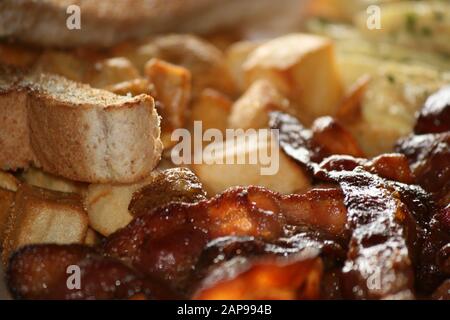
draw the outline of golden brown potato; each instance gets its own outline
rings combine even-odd
[[[6,264],[11,253],[21,247],[28,244],[47,243],[56,243],[60,244],[75,243],[83,243],[85,238],[88,227],[88,219],[83,207],[81,199],[78,195],[71,193],[64,193],[47,190],[30,186],[22,183],[15,195],[14,204],[9,215],[3,243],[3,250],[2,255],[3,263]]]
[[[39,58],[36,63],[34,67],[38,70],[43,72],[57,74],[74,81],[82,82],[84,78],[86,73],[89,69],[91,67],[91,63],[83,59],[78,58],[75,54],[67,52],[62,51],[50,50],[46,50]]]
[[[112,50],[113,55],[127,57],[137,68],[143,72],[145,65],[150,59],[155,58],[163,60],[173,64],[181,66],[187,69],[191,72],[193,81],[193,94],[196,95],[201,93],[204,88],[212,88],[224,93],[232,95],[234,92],[234,84],[227,68],[223,54],[215,47],[209,43],[195,36],[189,35],[167,35],[157,37],[143,44],[137,45],[130,44],[126,45],[122,45]]]
[[[246,82],[248,86],[258,79],[266,79],[272,82],[281,93],[285,95],[297,105],[296,113],[302,119],[309,121],[319,116],[328,115],[335,115],[343,93],[343,88],[336,64],[333,45],[331,41],[322,37],[304,34],[290,34],[267,42],[254,50],[243,64],[246,75]]]
[[[17,179],[11,174],[0,170],[0,188],[11,191],[16,192],[20,184],[20,181]]]
[[[275,88],[271,82],[261,79],[254,82],[246,92],[233,104],[232,111],[229,118],[229,127],[234,128],[248,129],[251,128],[264,128],[268,127],[268,112],[276,110],[287,112],[290,112],[290,102]]]
[[[209,195],[212,196],[234,186],[247,186],[251,185],[262,186],[281,193],[287,194],[307,189],[310,185],[309,178],[302,169],[282,152],[277,147],[274,137],[259,137],[257,131],[249,134],[243,135],[236,139],[230,144],[230,140],[214,144],[214,149],[218,152],[204,153],[202,164],[195,164],[191,167],[203,184]]]
[[[21,174],[21,178],[26,182],[31,185],[42,188],[61,192],[82,194],[86,191],[87,185],[83,183],[76,182],[60,177],[47,173],[39,169],[33,168],[29,168]]]
[[[96,88],[104,88],[111,85],[139,78],[140,76],[139,72],[135,66],[127,59],[122,57],[112,58],[103,60],[95,63],[89,70],[85,76],[83,80],[85,82]]]
[[[227,65],[230,72],[237,87],[241,92],[245,90],[245,76],[244,72],[243,65],[245,61],[251,52],[255,50],[255,49],[264,42],[258,41],[241,41],[233,44],[228,48],[225,54],[226,58]]]
[[[132,217],[128,209],[133,193],[151,182],[154,177],[151,176],[138,183],[118,185],[102,184],[93,184],[89,185],[84,202],[88,213],[90,227],[104,236],[108,236],[117,230],[127,225],[132,219]]]
[[[150,83],[147,79],[138,78],[130,80],[121,82],[104,87],[104,89],[112,92],[119,95],[126,95],[131,94],[132,96],[136,96],[140,94],[147,94],[153,96],[157,96],[154,89],[154,85]]]
[[[203,130],[211,129],[218,129],[224,132],[227,127],[227,119],[231,110],[232,102],[228,97],[213,89],[205,89],[195,100],[192,104],[191,109],[191,124],[195,121],[201,121]]]
[[[171,133],[175,129],[185,127],[187,110],[191,95],[191,73],[186,69],[158,59],[151,59],[145,66],[145,73],[149,80],[154,86],[156,97],[158,114],[162,117],[161,127],[162,139],[165,148],[169,148],[175,143],[170,140]]]

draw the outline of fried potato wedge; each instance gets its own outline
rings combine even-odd
[[[20,183],[20,182],[16,177],[9,173],[0,170],[0,188],[11,191],[16,192],[19,187]]]
[[[156,105],[159,114],[162,118],[161,127],[163,144],[166,149],[175,143],[170,140],[171,132],[175,129],[184,127],[186,123],[186,117],[188,105],[191,97],[191,73],[185,68],[168,63],[158,59],[150,59],[145,66],[145,74],[149,80],[154,86]]]
[[[209,194],[214,195],[234,186],[245,186],[254,185],[263,186],[282,193],[292,193],[307,189],[310,185],[310,180],[303,170],[293,162],[279,150],[275,137],[261,137],[256,131],[232,138],[223,142],[219,142],[206,146],[215,152],[207,153],[203,153],[203,163],[191,165],[193,170],[205,187]],[[260,155],[265,155],[263,159]]]
[[[201,122],[203,131],[210,129],[217,129],[224,133],[228,125],[227,120],[231,110],[232,102],[228,97],[214,89],[204,89],[201,93],[193,102],[191,106],[191,126],[195,120]]]
[[[297,116],[310,121],[318,116],[329,115],[335,115],[343,94],[343,88],[336,64],[333,45],[331,41],[322,37],[304,34],[290,34],[267,42],[258,47],[249,55],[244,64],[247,87],[256,80],[263,78],[270,81],[285,95],[297,105]]]
[[[242,96],[233,104],[232,111],[229,118],[229,127],[238,129],[239,128],[246,130],[252,128],[256,129],[263,128],[267,128],[269,120],[268,113],[270,111],[278,110],[280,111],[289,112],[291,105],[288,99],[285,98],[274,86],[271,82],[263,79],[254,82]]]
[[[86,191],[87,185],[83,183],[79,183],[60,177],[47,173],[39,169],[31,167],[21,173],[20,177],[27,183],[34,186],[55,191],[70,193],[82,194]]]

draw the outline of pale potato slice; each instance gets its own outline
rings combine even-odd
[[[233,81],[226,65],[224,56],[221,51],[209,43],[196,36],[175,34],[156,37],[143,44],[135,45],[131,44],[118,46],[111,51],[113,55],[126,57],[142,72],[149,59],[155,58],[163,60],[185,68],[191,72],[193,80],[192,86],[193,95],[200,94],[204,88],[212,88],[217,90],[226,94],[233,94],[235,89]]]
[[[83,80],[89,84],[93,87],[100,88],[104,88],[111,85],[139,78],[140,76],[139,72],[135,66],[127,59],[123,57],[112,58],[103,60],[96,63],[92,66],[86,74]]]
[[[46,50],[39,58],[34,66],[37,70],[42,72],[56,74],[64,77],[73,81],[82,82],[84,78],[86,73],[91,66],[89,62],[74,55],[74,54],[62,51],[52,50]]]
[[[150,59],[145,66],[145,73],[151,83],[154,85],[157,110],[162,119],[161,125],[162,139],[164,147],[169,148],[174,144],[169,137],[174,129],[185,127],[186,117],[188,105],[191,97],[191,73],[186,69],[158,59]]]
[[[257,47],[263,43],[262,41],[241,41],[233,44],[229,47],[225,53],[226,62],[235,83],[237,87],[241,92],[245,90],[245,74],[243,69],[243,65],[250,53],[254,51]]]
[[[101,238],[97,233],[96,231],[89,227],[86,233],[86,238],[85,236],[84,244],[90,246],[94,246],[98,244],[101,240]]]
[[[235,139],[236,145],[230,144],[230,140],[216,143],[214,147],[217,152],[209,154],[203,154],[203,161],[199,164],[192,165],[192,169],[197,175],[210,196],[217,194],[233,186],[246,186],[253,185],[262,186],[281,193],[288,194],[304,190],[310,186],[310,181],[305,172],[274,145],[277,141],[275,137],[259,136],[257,132],[245,134],[246,138],[242,138]],[[273,162],[265,160],[261,161],[259,154],[269,155]],[[227,158],[232,160],[227,163]],[[240,165],[239,159],[243,160]],[[256,160],[251,162],[250,158]]]
[[[264,79],[255,81],[246,92],[233,104],[232,111],[229,118],[229,128],[237,128],[246,129],[253,128],[267,128],[269,119],[268,114],[271,111],[277,110],[287,112],[289,112],[290,106],[290,102],[276,89],[272,83]]]
[[[30,167],[21,174],[21,178],[26,182],[31,185],[42,188],[50,190],[69,193],[73,193],[82,194],[86,191],[87,185],[82,183],[78,183],[67,179],[50,174],[38,169]]]
[[[88,213],[90,227],[104,236],[108,236],[119,229],[126,226],[133,218],[128,209],[131,200],[134,192],[146,185],[151,183],[153,176],[151,176],[137,183],[131,184],[116,185],[106,184],[93,184],[89,185],[84,202]]]
[[[251,53],[244,64],[247,87],[256,80],[264,78],[272,82],[281,93],[285,95],[297,105],[297,113],[300,118],[311,121],[316,117],[335,114],[343,95],[343,88],[335,60],[333,42],[323,37],[305,34],[290,34],[272,40],[260,46]]]
[[[232,102],[228,97],[213,89],[204,89],[198,98],[196,98],[191,107],[191,124],[195,121],[201,121],[203,130],[212,129],[217,129],[224,132],[228,125],[227,120],[231,110]]]
[[[14,191],[13,192],[17,191],[18,188],[20,184],[20,181],[17,179],[11,174],[0,170],[0,188],[10,191]]]
[[[11,253],[23,246],[28,244],[49,243],[65,244],[74,243],[83,243],[85,238],[88,227],[88,218],[83,208],[81,198],[75,194],[51,191],[30,186],[22,183],[15,195],[14,203],[9,216],[3,244],[3,250],[2,255],[3,263],[6,265]]]

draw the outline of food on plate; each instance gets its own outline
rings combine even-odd
[[[196,1],[128,0],[114,6],[107,1],[81,0],[75,5],[66,1],[0,1],[0,263],[0,298],[4,298],[4,286],[13,299],[73,299],[292,300],[326,299],[377,300],[450,299],[450,65],[448,39],[449,6],[445,1],[355,0],[301,0]],[[82,29],[68,32],[54,25],[76,22],[76,14],[61,9],[82,9]]]

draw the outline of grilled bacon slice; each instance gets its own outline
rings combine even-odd
[[[81,245],[58,245],[49,244],[45,245],[34,245],[25,247],[17,252],[11,259],[7,274],[8,285],[14,298],[23,299],[127,299],[139,294],[143,295],[147,298],[158,298],[162,299],[175,298],[176,296],[156,281],[147,277],[143,278],[132,269],[118,260],[104,256],[90,247]],[[80,273],[79,289],[67,286],[72,282],[69,278],[73,273],[67,267],[74,266],[79,267]]]
[[[370,163],[361,159],[353,159],[348,156],[339,159],[338,155],[330,159],[326,159],[320,164],[323,147],[313,139],[309,130],[304,128],[297,119],[289,115],[278,113],[271,113],[271,126],[280,130],[279,134],[280,144],[283,151],[299,163],[309,169],[316,179],[339,184],[344,195],[344,203],[347,210],[347,222],[351,235],[347,259],[343,268],[344,297],[377,299],[400,295],[404,298],[413,298],[413,269],[412,260],[414,256],[414,240],[408,237],[417,233],[417,227],[415,219],[406,206],[401,200],[395,187],[380,176],[367,171],[379,172],[392,178],[397,178],[382,163],[381,159],[377,159]],[[409,174],[400,175],[401,180],[410,180]]]
[[[315,299],[320,298],[320,284],[323,266],[321,259],[317,255],[317,251],[312,250],[312,252],[300,254],[282,258],[278,257],[266,257],[258,259],[235,258],[218,266],[202,281],[197,292],[193,295],[193,299],[206,300],[234,300],[238,299],[251,300],[255,299],[274,300]]]
[[[414,131],[416,134],[433,133],[441,133],[450,131],[450,86],[443,88],[429,97],[425,103],[418,116]]]
[[[304,195],[296,195],[284,196],[260,187],[241,187],[231,189],[214,198],[193,204],[181,203],[173,203],[145,215],[139,216],[126,227],[109,237],[103,246],[106,253],[130,263],[142,273],[156,275],[165,282],[169,282],[178,290],[187,292],[197,271],[195,268],[204,249],[212,240],[227,236],[252,237],[265,243],[273,243],[284,237],[289,236],[292,232],[288,226],[297,227],[308,226],[316,231],[329,235],[331,240],[341,239],[345,236],[346,212],[343,202],[342,193],[335,189],[312,190]]]

